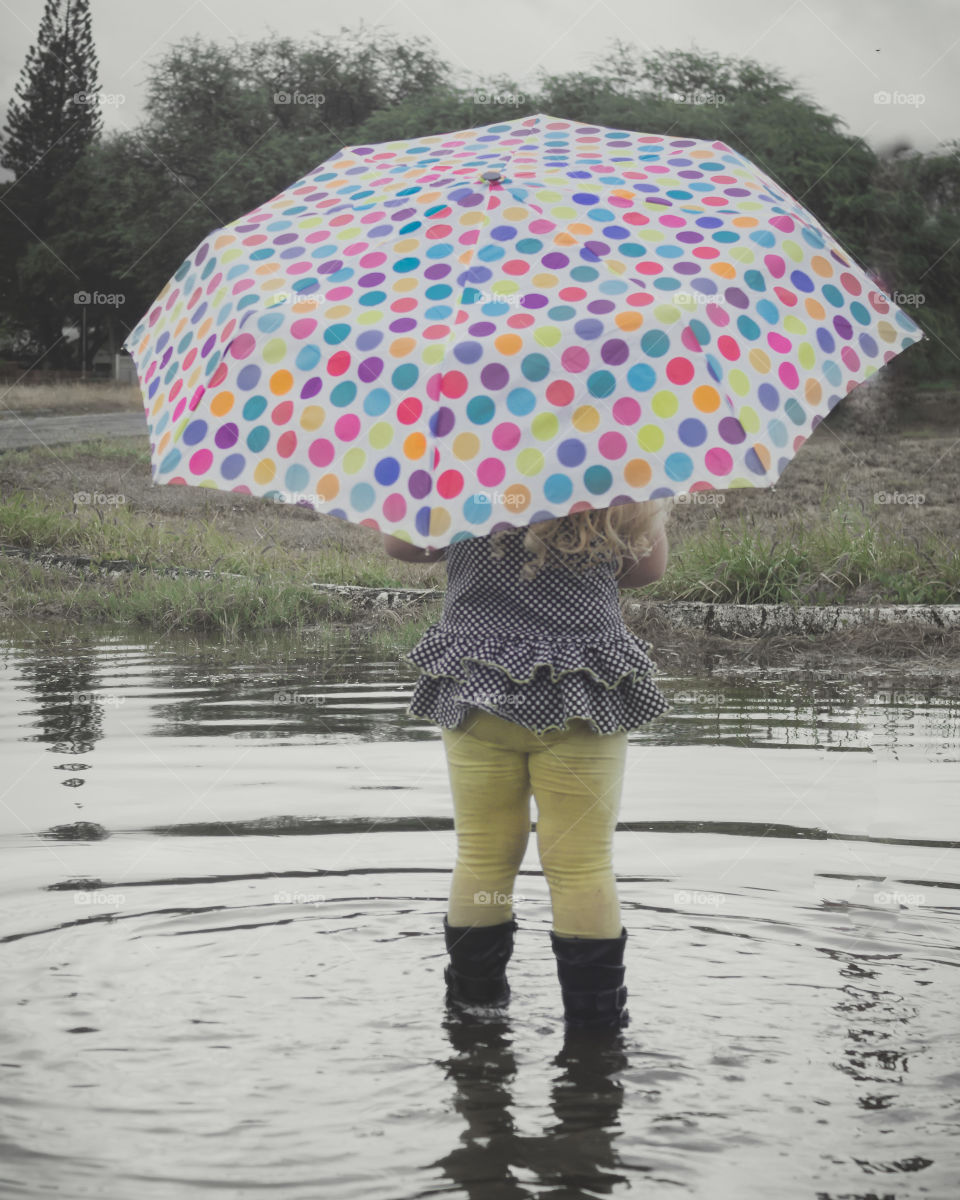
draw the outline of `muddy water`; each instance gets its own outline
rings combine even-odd
[[[438,731],[403,716],[413,676],[395,655],[335,643],[266,669],[160,640],[109,639],[51,650],[12,632],[0,645],[0,1194],[6,1197],[180,1198],[203,1195],[380,1200],[648,1195],[739,1198],[954,1197],[960,1194],[960,835],[960,698],[935,682],[905,687],[880,675],[802,679],[783,672],[748,679],[659,677],[675,708],[632,737],[616,852],[627,941],[631,1026],[602,1052],[564,1047],[558,985],[549,945],[550,909],[532,838],[516,887],[517,937],[509,1017],[480,1026],[449,1023],[443,1010],[441,922],[455,843]]]

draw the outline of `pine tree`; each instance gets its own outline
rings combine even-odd
[[[98,62],[93,41],[89,0],[47,0],[35,46],[31,46],[7,114],[0,164],[15,174],[15,185],[3,198],[17,210],[23,210],[25,199],[34,207],[43,198],[50,185],[76,162],[86,147],[100,136],[102,121],[98,103]]]

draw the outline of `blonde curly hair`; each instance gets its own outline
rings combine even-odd
[[[669,497],[616,505],[605,509],[585,509],[527,526],[522,545],[533,557],[522,566],[520,572],[522,578],[533,579],[549,558],[553,563],[585,570],[602,562],[619,563],[648,556],[664,528],[676,498]],[[492,557],[502,558],[504,551],[498,544],[501,538],[515,532],[515,526],[491,533]]]

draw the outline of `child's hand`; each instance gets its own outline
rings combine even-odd
[[[446,547],[432,550],[415,546],[403,540],[384,533],[382,536],[384,548],[387,554],[392,557],[405,562],[424,563],[436,562],[442,560],[446,554]]]

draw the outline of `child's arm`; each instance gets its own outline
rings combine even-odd
[[[637,588],[645,586],[660,579],[665,571],[669,547],[666,529],[663,529],[653,544],[650,554],[645,557],[631,561],[625,560],[621,562],[621,568],[617,583],[618,588]]]
[[[399,560],[407,562],[423,563],[436,562],[444,558],[446,554],[446,547],[436,550],[428,550],[424,548],[415,546],[391,535],[382,533],[384,549],[388,555]]]

